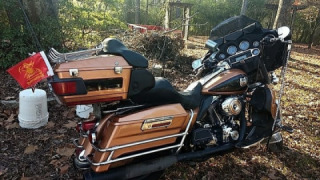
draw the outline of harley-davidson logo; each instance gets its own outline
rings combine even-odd
[[[164,116],[166,117],[162,117],[149,119],[144,120],[143,124],[142,125],[141,130],[145,130],[157,128],[166,127],[170,126],[172,122],[173,118],[173,116]]]

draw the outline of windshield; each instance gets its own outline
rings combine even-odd
[[[259,22],[248,17],[243,15],[239,16],[237,16],[227,19],[220,23],[211,30],[210,35],[210,39],[214,40],[220,37],[222,37],[237,30],[241,29],[251,24],[256,23],[261,27],[261,25]]]

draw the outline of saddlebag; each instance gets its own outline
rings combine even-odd
[[[117,164],[126,162],[134,157],[136,157],[165,150],[176,149],[182,146],[181,137],[186,135],[189,127],[195,122],[196,114],[192,110],[189,114],[180,104],[168,104],[170,105],[165,105],[153,107],[133,113],[133,112],[123,115],[113,116],[106,121],[99,124],[105,127],[98,127],[100,132],[97,132],[97,138],[96,143],[91,144],[94,150],[92,154],[93,156],[90,161],[93,169],[96,172],[100,172],[107,171],[111,164],[111,167],[117,166]],[[178,137],[180,137],[178,142],[176,142]]]
[[[96,103],[127,99],[128,92],[131,73],[132,68],[122,56],[102,55],[82,60],[67,62],[61,64],[57,64],[54,71],[56,76],[50,81],[54,91],[61,101],[67,105],[91,104]],[[77,79],[77,83],[73,82]]]

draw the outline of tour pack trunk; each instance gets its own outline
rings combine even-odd
[[[119,56],[106,55],[102,55],[86,59],[62,63],[57,65],[54,70],[56,75],[51,82],[54,91],[62,102],[68,105],[91,104],[95,103],[113,101],[118,100],[122,100],[127,98],[131,72],[132,68],[123,57]],[[73,83],[76,79],[78,83]]]
[[[182,140],[187,133],[188,129],[192,127],[198,113],[193,111],[188,112],[179,104],[169,104],[150,108],[136,112],[132,112],[124,115],[110,116],[100,121],[96,134],[96,142],[89,145],[93,148],[83,147],[87,150],[93,152],[88,157],[94,171],[97,172],[103,172],[108,170],[111,164],[111,167],[118,166],[131,160],[132,158],[147,154],[151,152],[153,153],[159,151],[182,147]]]

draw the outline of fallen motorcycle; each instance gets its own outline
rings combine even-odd
[[[177,92],[167,79],[155,77],[147,70],[148,62],[145,57],[127,48],[118,40],[109,38],[103,41],[101,45],[95,49],[63,54],[51,49],[49,56],[51,60],[56,63],[54,76],[49,83],[58,100],[67,105],[93,104],[94,112],[88,119],[78,124],[77,129],[81,137],[73,141],[77,148],[74,163],[77,168],[87,170],[84,174],[84,179],[129,179],[136,178],[143,179],[156,178],[167,168],[179,161],[205,159],[217,153],[239,148],[247,148],[263,141],[267,142],[268,147],[272,150],[278,150],[283,142],[280,130],[292,131],[282,125],[280,101],[284,85],[283,81],[291,48],[290,31],[288,27],[282,27],[276,30],[265,29],[257,22],[244,16],[240,16],[225,20],[213,29],[206,45],[208,52],[204,57],[193,62],[192,66],[199,77],[199,81],[193,82],[184,92]],[[273,72],[282,66],[280,79],[281,83],[277,101],[276,93],[269,86],[273,83],[278,83],[278,79]]]

